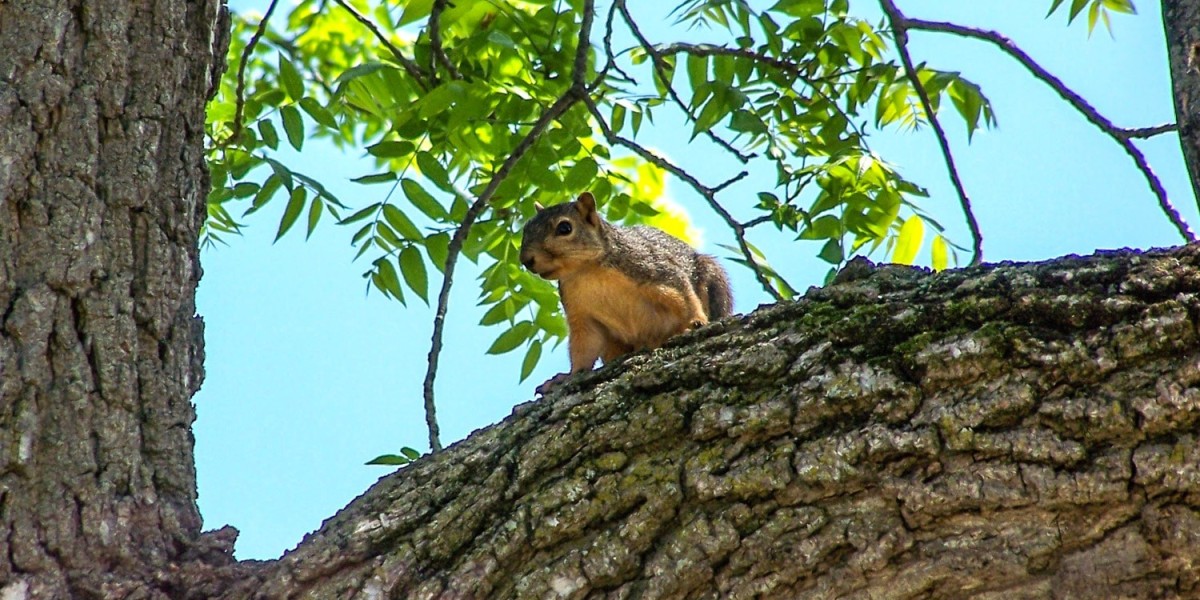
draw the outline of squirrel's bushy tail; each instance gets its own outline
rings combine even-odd
[[[714,257],[706,255],[699,255],[697,259],[696,290],[706,311],[709,321],[714,321],[730,315],[733,307],[733,300],[727,274],[723,268]]]

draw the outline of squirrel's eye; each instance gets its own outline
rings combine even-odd
[[[556,230],[557,235],[563,236],[568,235],[573,231],[572,224],[568,221],[562,221],[557,225]]]

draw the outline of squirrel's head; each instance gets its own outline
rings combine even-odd
[[[584,266],[595,263],[604,255],[603,222],[597,211],[595,200],[590,192],[583,192],[576,201],[544,208],[539,205],[537,214],[524,226],[520,257],[522,264],[528,269],[546,279],[552,280],[559,279]]]

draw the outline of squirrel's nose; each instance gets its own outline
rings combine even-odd
[[[527,258],[522,258],[521,262],[527,270],[533,271],[534,263],[535,265],[535,260],[531,257]]]

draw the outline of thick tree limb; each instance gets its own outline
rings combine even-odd
[[[1116,252],[1023,265],[979,266],[935,274],[906,267],[871,268],[863,261],[826,289],[685,335],[654,353],[640,353],[573,380],[542,401],[521,405],[503,422],[386,478],[228,598],[327,597],[483,598],[542,597],[812,598],[1191,597],[1199,593],[1200,453],[1195,439],[1200,420],[1200,245],[1164,252]]]
[[[1166,39],[1173,94],[1181,148],[1189,174],[1195,200],[1200,206],[1200,31],[1196,28],[1200,20],[1200,0],[1162,0],[1162,18]]]
[[[1009,39],[994,31],[987,31],[951,23],[928,21],[901,16],[900,25],[908,29],[942,32],[985,41],[993,44],[1012,57],[1033,74],[1035,78],[1049,85],[1056,93],[1085,117],[1090,122],[1116,141],[1130,156],[1153,192],[1161,209],[1185,241],[1196,241],[1195,234],[1182,218],[1169,199],[1166,190],[1149,165],[1143,153],[1132,143],[1132,138],[1145,137],[1159,133],[1161,128],[1123,129],[1116,126],[1099,112],[1081,96],[1069,88],[1058,78],[1045,69]]]
[[[983,258],[983,237],[968,196],[954,161],[947,137],[935,113],[927,91],[921,82],[913,63],[907,47],[908,41],[907,33],[908,21],[892,0],[880,0],[880,4],[888,18],[891,25],[899,54],[907,76],[917,93],[925,113],[934,132],[947,167],[950,178],[960,201],[973,240],[971,265],[979,264]]]

